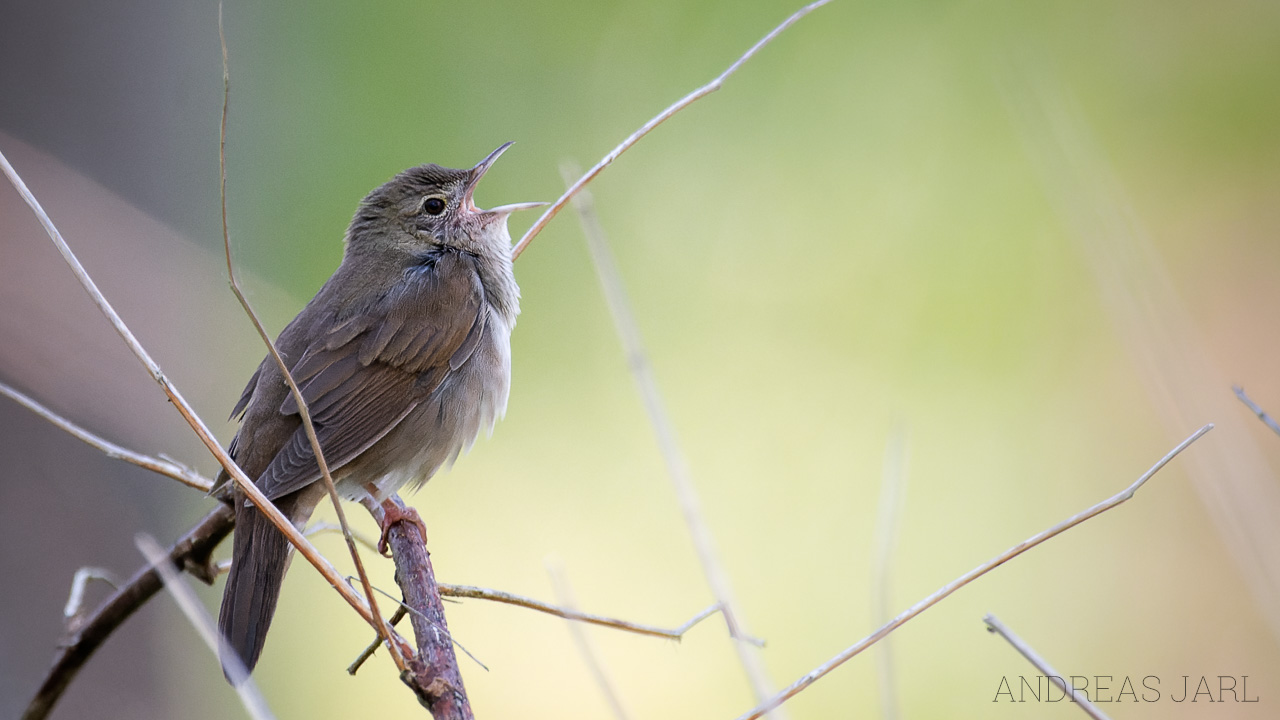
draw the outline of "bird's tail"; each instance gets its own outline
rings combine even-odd
[[[224,674],[231,683],[238,686],[254,668],[260,656],[277,604],[284,575],[288,565],[290,544],[281,532],[255,506],[245,504],[241,495],[237,498],[232,563],[224,592],[219,619],[219,629],[223,639],[220,654]],[[287,496],[276,503],[287,518],[291,515]]]

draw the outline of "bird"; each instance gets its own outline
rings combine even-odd
[[[338,493],[345,499],[382,502],[403,487],[418,488],[442,467],[450,464],[505,413],[510,387],[510,338],[519,310],[520,291],[514,277],[507,219],[511,213],[546,203],[519,203],[483,210],[472,199],[478,182],[511,143],[503,144],[470,170],[427,164],[405,170],[370,192],[360,203],[345,235],[343,261],[315,296],[281,332],[275,345],[303,396]],[[263,494],[294,524],[301,529],[327,491],[296,403],[275,360],[268,354],[249,381],[230,416],[241,420],[228,452]],[[219,613],[223,673],[233,685],[243,681],[259,661],[290,558],[290,545],[282,533],[239,491],[224,469],[215,481],[215,491],[231,498],[235,511],[232,562]],[[413,511],[389,514],[383,525],[383,548],[390,525],[409,520],[424,529]]]

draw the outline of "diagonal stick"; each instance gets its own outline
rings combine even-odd
[[[736,720],[754,720],[804,690],[842,664],[877,642],[910,620],[976,579],[1043,542],[1129,500],[1150,478],[1190,445],[1215,427],[1210,422],[1180,443],[1125,490],[1016,545],[944,586],[902,613],[873,633],[838,654],[796,681],[771,699],[741,716]]]
[[[1047,661],[1040,656],[1024,641],[1014,633],[992,614],[987,614],[983,619],[989,631],[1001,636],[1021,654],[1050,681],[1056,685],[1087,714],[1095,720],[1110,720],[1106,715],[1084,696],[1076,693]]]
[[[677,113],[703,97],[721,88],[725,80],[737,71],[741,66],[793,24],[814,10],[826,4],[830,0],[818,0],[801,8],[767,34],[713,80],[691,92],[651,119],[625,139],[568,188],[564,194],[546,210],[522,237],[512,250],[513,260],[519,257],[535,237],[573,197],[622,154],[655,128]]]

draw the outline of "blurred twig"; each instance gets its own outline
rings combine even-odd
[[[988,631],[1000,635],[1021,654],[1049,680],[1059,687],[1071,700],[1079,705],[1083,711],[1096,720],[1109,720],[1106,715],[1090,702],[1086,696],[1082,696],[1074,691],[1048,662],[1038,655],[1028,644],[1015,634],[993,615],[989,614],[984,617],[984,623],[988,626]]]
[[[108,441],[59,415],[32,398],[20,392],[8,385],[0,382],[0,393],[10,398],[72,436],[100,450],[110,458],[122,460],[178,481],[197,490],[208,492],[213,483],[190,468],[173,461],[156,456],[145,455]]]
[[[1247,396],[1243,388],[1239,386],[1234,386],[1233,390],[1238,399],[1243,403],[1265,424],[1276,434],[1280,435],[1280,424]]]
[[[882,481],[876,521],[876,535],[871,598],[873,621],[876,625],[889,621],[891,569],[904,502],[908,456],[905,430],[900,427],[893,432],[885,451]],[[877,656],[877,672],[883,720],[895,720],[899,715],[891,642],[887,637],[879,646]]]
[[[149,534],[141,533],[135,536],[135,544],[151,565],[159,574],[165,588],[171,595],[181,611],[217,659],[220,655],[219,648],[224,642],[219,634],[213,621],[196,595],[170,563],[165,551]],[[253,720],[275,720],[258,688],[237,656],[231,653],[220,653],[236,666],[232,670],[232,675],[238,679],[232,683],[246,711]]]
[[[685,522],[708,584],[724,616],[732,643],[759,703],[774,695],[775,690],[737,611],[730,580],[721,560],[712,534],[704,519],[698,494],[676,437],[674,427],[666,413],[654,374],[629,303],[622,280],[595,211],[590,193],[584,190],[573,196],[574,209],[578,212],[593,264],[627,359],[627,363],[642,399]],[[565,165],[561,171],[567,182],[577,172]]]
[[[229,101],[229,72],[228,53],[223,24],[221,1],[219,5],[218,25],[223,75],[223,99],[220,122],[219,164],[221,221],[226,265],[230,287],[281,372],[295,402],[307,437],[335,512],[351,557],[365,594],[374,626],[380,637],[387,642],[394,664],[402,674],[406,669],[404,651],[395,640],[378,607],[375,595],[350,530],[341,501],[314,428],[309,408],[288,367],[271,338],[240,287],[232,261],[227,218],[226,179],[226,136]]]
[[[802,691],[850,659],[876,643],[902,625],[981,576],[1043,542],[1125,502],[1154,475],[1180,453],[1213,428],[1213,424],[1207,424],[1180,443],[1132,484],[1119,493],[1014,546],[944,586],[902,613],[870,635],[844,650],[802,677],[767,702],[741,716],[736,720],[753,720]]]
[[[570,200],[617,158],[655,128],[677,113],[703,97],[721,88],[725,80],[734,73],[747,61],[793,24],[814,10],[826,4],[830,0],[819,0],[805,6],[794,13],[755,44],[725,70],[709,83],[691,92],[648,121],[624,140],[577,180],[571,184],[564,194],[545,211],[514,247],[512,253],[513,259],[518,258],[533,239]]]
[[[599,657],[597,652],[582,626],[570,620],[566,620],[567,627],[579,652],[605,698],[616,720],[628,720],[629,716],[622,702],[616,687]],[[558,604],[570,611],[576,611],[576,601],[562,564],[548,559],[546,566],[554,587]]]

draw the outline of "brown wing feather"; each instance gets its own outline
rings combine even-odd
[[[331,470],[340,468],[382,438],[439,385],[451,369],[459,368],[473,349],[485,319],[484,293],[473,259],[459,251],[445,250],[406,270],[401,282],[357,319],[347,319],[330,333],[313,339],[291,370],[308,405],[320,444]],[[321,476],[304,430],[300,426],[282,446],[256,483],[268,497],[278,498],[317,480]],[[278,409],[284,416],[298,413],[297,405],[289,394]]]

